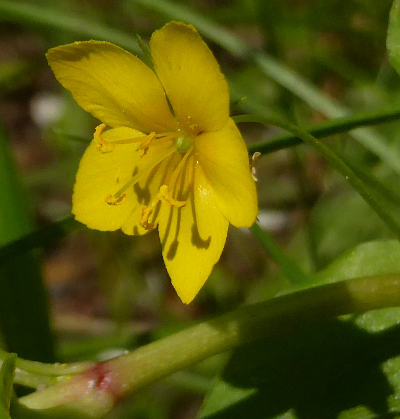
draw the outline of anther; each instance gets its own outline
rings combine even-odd
[[[141,156],[143,157],[146,153],[147,153],[150,146],[153,141],[156,137],[156,133],[154,132],[152,132],[146,136],[140,144],[137,150],[142,152]]]
[[[160,197],[161,198],[170,205],[172,206],[179,207],[177,208],[182,207],[186,205],[186,201],[180,201],[173,198],[169,195],[169,191],[168,186],[164,184],[164,185],[161,186],[159,191]]]
[[[256,183],[258,180],[258,179],[256,175],[256,166],[257,162],[261,156],[261,153],[259,152],[255,152],[251,157],[250,163],[251,173],[254,180]]]
[[[146,230],[150,230],[154,228],[154,223],[149,222],[150,218],[152,215],[154,211],[154,207],[152,206],[144,206],[143,208],[142,206],[141,224]]]
[[[113,195],[109,195],[105,198],[105,202],[109,205],[113,205],[114,206],[119,205],[124,201],[126,197],[126,193],[123,194],[119,196]]]

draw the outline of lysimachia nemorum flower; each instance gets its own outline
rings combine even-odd
[[[184,303],[191,302],[210,274],[224,247],[229,223],[237,227],[249,227],[255,220],[257,212],[257,200],[255,184],[251,174],[246,146],[235,124],[229,116],[229,93],[227,83],[213,55],[194,27],[178,22],[171,22],[152,34],[150,47],[154,70],[130,53],[108,42],[94,41],[77,42],[50,49],[47,55],[48,61],[58,81],[70,91],[78,104],[102,122],[95,130],[94,137],[81,160],[74,187],[72,211],[76,219],[90,228],[105,231],[121,230],[128,235],[140,235],[158,227],[164,261],[177,293]]]

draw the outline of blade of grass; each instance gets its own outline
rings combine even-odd
[[[115,43],[136,53],[140,53],[140,49],[134,34],[131,35],[97,22],[93,21],[53,9],[28,3],[5,0],[0,0],[0,21],[8,21],[34,25],[50,28],[54,28],[58,31],[62,30],[71,33],[97,39],[110,41]]]
[[[247,44],[224,28],[185,5],[181,4],[175,4],[168,0],[130,0],[130,2],[160,13],[165,16],[192,24],[208,38],[234,55],[254,62],[264,74],[301,99],[314,109],[332,118],[340,117],[350,113],[348,109],[322,93],[306,79],[279,61],[265,53],[253,50]],[[400,174],[400,155],[385,144],[384,139],[374,131],[370,129],[360,129],[350,134],[372,152],[378,156],[390,167]]]
[[[27,358],[39,360],[52,360],[54,356],[53,342],[49,322],[47,298],[40,272],[39,264],[32,253],[16,254],[0,266],[0,313],[2,330],[6,344],[10,351],[16,352]],[[3,198],[0,201],[0,244],[4,245],[17,239],[29,233],[32,227],[23,192],[20,186],[8,147],[6,137],[2,127],[0,127],[0,193]]]

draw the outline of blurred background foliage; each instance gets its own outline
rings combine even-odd
[[[17,287],[21,298],[0,312],[7,347],[33,359],[53,360],[104,359],[180,329],[194,322],[234,308],[243,303],[269,298],[293,287],[247,230],[230,229],[228,241],[221,260],[196,300],[189,306],[182,305],[172,288],[163,265],[156,232],[140,238],[124,237],[121,232],[101,233],[83,228],[56,243],[52,242],[40,253],[29,255],[29,261],[11,260],[1,283]],[[7,169],[21,190],[23,203],[8,190],[10,183],[0,181],[2,213],[0,245],[17,238],[36,227],[45,226],[70,214],[72,187],[79,160],[97,122],[75,104],[69,94],[58,85],[47,65],[44,54],[48,48],[77,40],[99,38],[110,40],[137,51],[136,32],[145,40],[171,17],[150,1],[118,0],[14,0],[0,5],[0,122],[4,131],[2,140],[12,154],[16,166]],[[400,79],[389,64],[385,46],[390,0],[190,0],[170,3],[184,12],[192,10],[222,25],[256,51],[265,51],[315,85],[323,94],[354,112],[400,105]],[[264,156],[257,165],[261,226],[270,232],[287,252],[306,272],[315,273],[348,251],[363,242],[392,237],[384,225],[354,190],[309,147],[301,146]],[[233,114],[256,112],[261,114],[273,111],[307,125],[324,121],[327,115],[305,103],[287,87],[268,77],[250,61],[233,55],[211,40],[210,45],[230,83]],[[183,419],[195,417],[205,394],[227,357],[218,356],[184,372],[174,375],[121,404],[109,418]],[[328,143],[359,168],[382,180],[391,198],[387,205],[396,209],[399,204],[398,173],[348,134],[328,138]],[[389,154],[400,155],[400,123],[393,122],[375,128],[369,132],[381,142]],[[275,137],[281,133],[278,129],[243,123],[242,132],[248,143]],[[46,327],[46,307],[38,266],[48,293],[54,341]],[[12,309],[25,307],[26,332],[17,324],[12,324]],[[293,339],[298,354],[310,352],[298,342],[312,342],[308,334]],[[19,342],[21,335],[26,336],[36,327],[37,319],[41,319],[40,331],[32,334],[32,341]],[[274,413],[263,411],[264,417],[274,417],[292,406],[282,404]],[[328,417],[306,409],[299,418]],[[33,7],[39,13],[31,15],[18,12],[18,7]],[[355,345],[362,349],[368,339],[357,335]],[[32,292],[23,281],[34,272]],[[348,334],[352,326],[335,325],[331,326],[337,335],[342,326]],[[314,391],[319,378],[313,376],[307,390]],[[244,364],[240,352],[229,363]],[[279,343],[275,342],[268,354],[275,357]],[[237,381],[235,373],[224,373],[233,383]],[[275,362],[297,365],[296,359]],[[271,385],[285,387],[278,378]],[[229,411],[224,417],[235,417]]]

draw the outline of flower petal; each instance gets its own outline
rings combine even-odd
[[[98,41],[84,41],[65,45],[50,49],[47,54],[48,61],[57,79],[66,89],[70,90],[75,100],[80,106],[110,127],[127,126],[147,133],[152,131],[161,132],[175,130],[176,122],[169,109],[162,86],[153,71],[135,56],[111,43]]]
[[[228,229],[228,222],[218,209],[215,200],[215,194],[205,178],[200,166],[194,167],[193,157],[188,163],[188,167],[193,169],[192,174],[186,172],[183,179],[182,190],[188,190],[185,206],[180,208],[174,207],[163,203],[159,219],[159,233],[162,246],[164,261],[174,287],[182,301],[187,304],[191,302],[206,281],[216,263],[219,259],[225,243]],[[174,197],[182,200],[183,196],[179,195]],[[190,184],[194,176],[194,183]]]
[[[256,218],[258,210],[256,187],[249,168],[249,160],[246,146],[234,122],[230,119],[223,129],[212,133],[205,133],[197,137],[195,141],[195,147],[197,151],[198,159],[208,181],[215,193],[217,205],[221,211],[226,217],[230,223],[237,227],[250,227],[254,222]]]
[[[126,144],[116,145],[112,152],[103,153],[98,150],[96,141],[93,140],[82,157],[74,186],[72,211],[76,219],[91,228],[103,231],[111,231],[119,229],[124,223],[133,210],[139,207],[139,197],[135,188],[135,182],[127,183],[132,181],[133,176],[139,180],[141,176],[148,174],[153,168],[174,151],[172,143],[168,142],[158,145],[153,145],[144,157],[137,149],[139,144]],[[122,140],[140,135],[142,133],[127,127],[120,127],[106,131],[102,135],[103,139],[110,142],[114,140]],[[107,197],[116,193],[128,183],[128,186],[124,192],[125,196],[119,204],[111,205],[106,202]]]
[[[161,81],[176,115],[180,123],[193,129],[192,125],[198,125],[198,131],[211,131],[219,129],[225,124],[229,116],[229,93],[227,83],[214,56],[193,26],[188,25],[178,22],[171,22],[153,33],[150,43],[151,52],[156,72]]]

